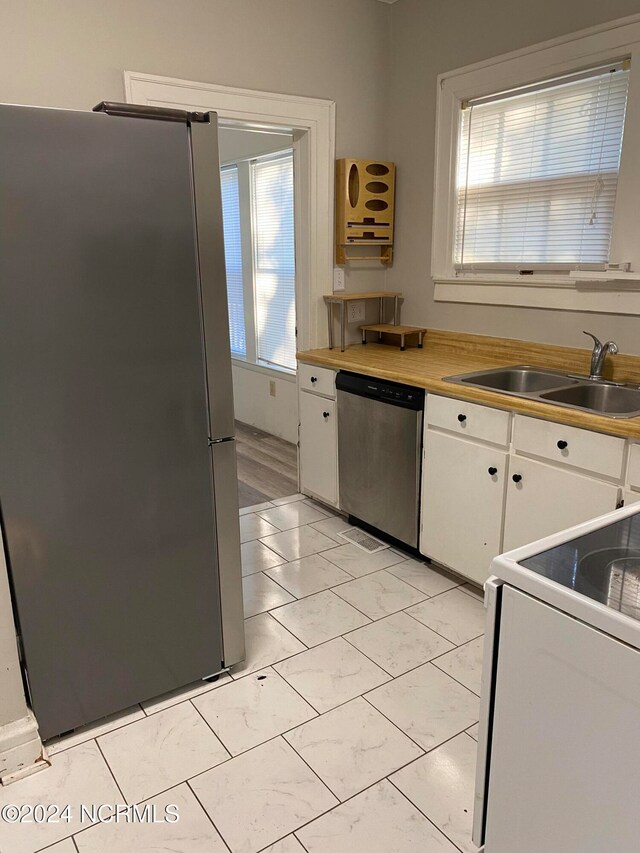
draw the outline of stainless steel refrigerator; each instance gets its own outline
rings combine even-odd
[[[28,692],[44,739],[220,671],[244,657],[244,642],[234,428],[216,115],[102,103],[93,113],[0,105],[0,511]]]

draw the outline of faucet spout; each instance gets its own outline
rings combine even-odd
[[[609,341],[602,343],[592,332],[584,331],[583,333],[587,335],[593,339],[594,343],[591,359],[591,366],[589,379],[596,381],[603,379],[602,372],[607,354],[617,354],[619,351],[617,344],[613,341]]]

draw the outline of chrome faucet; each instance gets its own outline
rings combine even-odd
[[[583,333],[592,338],[594,342],[594,346],[591,359],[591,366],[589,380],[603,380],[602,372],[606,356],[610,353],[614,355],[618,353],[618,345],[613,341],[609,341],[603,344],[592,332],[584,331]]]

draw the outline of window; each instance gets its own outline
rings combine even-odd
[[[604,265],[608,263],[629,82],[627,63],[619,63],[495,95],[462,102],[459,125],[455,249],[455,268],[462,270],[489,268],[570,269],[577,266]]]
[[[223,167],[221,173],[225,250],[227,277],[231,350],[233,355],[264,366],[293,371],[296,366],[295,259],[293,171],[293,153],[289,150]]]
[[[535,45],[438,76],[438,88],[431,266],[435,301],[640,315],[640,244],[637,234],[640,164],[636,153],[640,148],[640,19],[639,15]]]
[[[295,258],[293,192],[293,159],[291,153],[278,156],[254,161],[251,166],[253,215],[253,247],[256,312],[256,336],[258,360],[263,363],[295,370]]]
[[[246,354],[242,258],[238,177],[238,169],[236,165],[224,167],[221,171],[221,182],[226,271],[231,353],[244,358]]]

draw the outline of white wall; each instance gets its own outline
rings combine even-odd
[[[263,430],[293,443],[297,443],[298,411],[296,384],[295,377],[283,374],[277,376],[274,371],[264,372],[250,366],[243,366],[234,360],[232,369],[233,380],[235,413],[237,420]]]
[[[396,211],[396,258],[388,276],[388,287],[405,292],[402,320],[431,327],[582,347],[590,346],[581,330],[591,329],[604,339],[614,338],[624,352],[640,354],[639,318],[615,315],[434,302],[430,266],[436,101],[436,79],[438,74],[600,23],[640,12],[640,0],[612,0],[605,4],[598,0],[535,0],[487,0],[478,3],[467,0],[401,0],[392,6],[391,49],[391,81],[389,99],[389,159],[397,162],[398,184]]]

